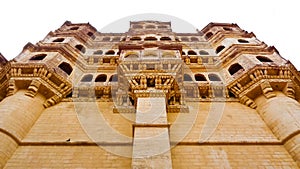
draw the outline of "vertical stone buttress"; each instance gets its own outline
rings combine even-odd
[[[63,96],[67,95],[71,90],[71,85],[62,78],[58,78],[58,75],[48,71],[44,66],[38,65],[25,67],[22,65],[14,64],[10,71],[10,74],[6,76],[11,78],[7,79],[8,82],[6,96],[0,103],[0,138],[1,142],[0,147],[0,168],[4,167],[7,161],[11,156],[25,137],[41,114],[44,109],[59,102]]]
[[[298,80],[298,74],[296,69],[290,64],[283,66],[272,67],[273,71],[268,71],[270,67],[257,67],[242,76],[237,80],[236,80],[227,87],[240,98],[240,102],[252,108],[257,110],[258,113],[273,133],[282,143],[286,149],[297,163],[300,168],[300,103],[296,99],[296,87]]]
[[[254,100],[257,106],[257,110],[260,115],[265,122],[279,140],[282,141],[285,147],[290,154],[300,167],[300,103],[293,99],[287,96],[283,93],[279,91],[275,91],[277,92],[273,92],[273,97],[268,97],[265,95],[261,95]]]
[[[34,89],[30,89],[26,90],[22,89],[17,91],[9,96],[5,98],[0,103],[0,111],[1,115],[0,122],[0,138],[1,142],[0,147],[0,168],[3,168],[7,161],[16,149],[20,141],[24,138],[40,115],[44,109],[43,103],[46,101],[45,97],[38,93],[34,93]],[[35,88],[32,86],[31,84],[31,88]]]
[[[151,97],[147,98],[137,98],[136,123],[134,127],[133,152],[132,167],[133,169],[142,168],[158,168],[171,169],[172,167],[170,147],[169,131],[167,119],[166,106],[166,101],[164,97]]]

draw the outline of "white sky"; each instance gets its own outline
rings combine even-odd
[[[297,41],[300,41],[300,33],[297,32],[300,30],[300,11],[298,1],[294,0],[287,0],[283,1],[275,0],[253,0],[249,1],[235,0],[193,0],[176,1],[158,0],[145,1],[139,0],[108,0],[102,1],[98,0],[53,0],[49,1],[27,0],[9,0],[0,2],[0,52],[9,60],[15,57],[21,52],[24,45],[28,42],[35,43],[44,38],[48,32],[53,31],[61,26],[67,19],[73,23],[84,23],[89,22],[96,28],[100,30],[107,25],[117,20],[131,15],[147,13],[160,13],[174,16],[184,20],[192,24],[200,30],[211,22],[217,22],[236,23],[243,29],[249,32],[254,32],[257,38],[270,46],[275,46],[283,57],[289,60],[300,70],[300,46]]]

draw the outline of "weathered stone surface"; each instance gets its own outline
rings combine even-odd
[[[243,30],[235,24],[211,23],[195,33],[177,33],[172,31],[170,22],[148,21],[132,21],[127,33],[101,33],[89,24],[74,24],[68,21],[58,29],[50,33],[41,41],[36,44],[28,43],[17,57],[8,62],[0,53],[0,168],[156,168],[299,168],[300,164],[300,104],[300,74],[293,65],[281,57],[275,47],[269,46],[256,38],[254,34]]]
[[[167,123],[166,103],[165,98],[159,97],[154,97],[150,98],[137,98],[136,123],[139,126],[135,126],[134,130],[133,147],[132,168],[136,169],[141,168],[160,168],[171,169],[172,167],[170,148],[169,131]]]

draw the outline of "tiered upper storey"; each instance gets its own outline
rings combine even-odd
[[[51,80],[58,87],[63,82],[64,86],[73,87],[73,92],[69,89],[60,94],[56,94],[61,99],[65,97],[89,97],[93,95],[100,99],[111,99],[111,84],[118,81],[118,77],[122,70],[135,74],[148,72],[153,75],[162,72],[169,72],[169,75],[175,76],[171,71],[178,71],[175,80],[184,91],[187,99],[203,100],[218,97],[231,98],[240,98],[245,95],[251,99],[251,93],[243,92],[247,85],[261,74],[273,78],[281,76],[292,81],[296,88],[299,83],[299,76],[293,65],[282,58],[274,47],[270,47],[256,38],[254,34],[243,30],[235,24],[211,23],[201,30],[194,33],[177,33],[172,31],[170,22],[148,21],[142,21],[130,22],[129,32],[119,33],[101,33],[89,24],[74,24],[68,21],[58,29],[50,33],[41,41],[34,45],[29,42],[24,48],[20,55],[11,62],[9,66],[19,68],[27,64],[45,67],[48,71],[57,73],[57,77]],[[21,73],[34,74],[34,68]],[[4,91],[9,82],[2,84],[1,89]],[[88,92],[91,87],[96,90],[94,95]],[[276,88],[282,89],[286,86],[282,84]],[[8,81],[8,77],[3,77],[2,81]],[[267,71],[272,66],[273,71]],[[293,79],[287,76],[293,74]],[[162,77],[164,82],[167,77]],[[147,77],[149,83],[151,78]]]

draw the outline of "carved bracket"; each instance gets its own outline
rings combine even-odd
[[[295,99],[295,87],[294,83],[290,82],[288,82],[284,88],[283,91],[284,94],[285,92],[285,95],[291,98]]]
[[[276,95],[273,91],[273,89],[268,81],[263,81],[260,85],[263,93],[266,98],[268,99],[276,96]]]
[[[11,79],[10,78],[7,90],[7,95],[5,96],[10,96],[14,94],[15,94],[15,93],[17,90],[15,83],[15,80]]]
[[[47,108],[54,105],[59,102],[60,102],[61,99],[62,98],[56,95],[55,95],[45,101],[43,105],[46,109]]]
[[[41,84],[41,82],[37,80],[33,80],[28,88],[28,90],[25,94],[25,95],[33,98],[37,93],[39,88]]]
[[[255,109],[257,106],[255,102],[253,100],[246,96],[242,96],[240,99],[240,102],[245,105],[253,109]]]

